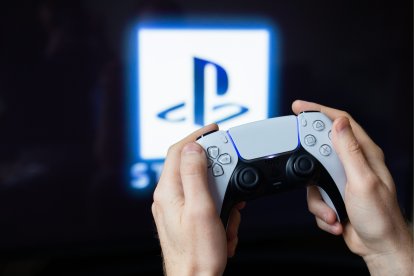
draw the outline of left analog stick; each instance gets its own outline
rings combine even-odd
[[[256,169],[255,169],[251,167],[246,167],[242,169],[237,173],[236,182],[238,188],[244,191],[251,191],[255,190],[258,186],[259,182],[259,175]]]

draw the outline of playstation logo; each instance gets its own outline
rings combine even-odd
[[[225,95],[228,90],[228,75],[223,67],[210,61],[205,60],[200,58],[194,57],[194,101],[193,105],[194,109],[194,125],[204,126],[206,122],[205,119],[204,101],[205,97],[205,75],[204,71],[206,66],[212,66],[215,71],[217,77],[216,84],[216,95],[219,96]],[[215,123],[220,124],[226,121],[242,115],[248,111],[248,107],[235,103],[222,103],[214,106],[212,111],[227,108],[236,108],[235,113],[227,115],[227,116],[216,121]],[[177,110],[185,107],[185,102],[182,102],[163,111],[158,114],[158,118],[169,121],[168,114]],[[173,122],[185,121],[186,117],[182,117],[170,121]]]
[[[131,140],[136,141],[135,154],[137,160],[163,160],[169,146],[195,130],[209,123],[217,123],[220,128],[229,128],[233,126],[274,116],[277,112],[277,77],[275,68],[278,61],[274,51],[276,42],[274,29],[267,25],[260,24],[256,27],[250,22],[246,28],[242,25],[222,24],[157,24],[151,21],[151,24],[140,24],[136,30],[136,70],[133,71],[136,77],[132,85],[133,113],[132,125],[134,136]]]

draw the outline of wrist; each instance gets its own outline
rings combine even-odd
[[[191,268],[178,268],[174,270],[172,270],[166,269],[165,275],[168,276],[177,276],[175,275],[184,276],[222,276],[223,273],[212,271],[203,270],[199,270]]]
[[[167,276],[177,276],[175,275],[184,276],[222,276],[224,272],[224,271],[212,269],[211,267],[201,267],[186,263],[180,263],[182,264],[177,264],[173,266],[171,265],[165,265],[164,268],[164,274]]]
[[[413,260],[414,256],[413,249],[413,240],[411,236],[405,243],[406,244],[402,244],[394,250],[383,253],[373,254],[363,257],[364,260],[370,272],[370,275],[376,276],[381,275],[388,275],[411,276],[414,268]]]
[[[412,259],[412,254],[410,255],[411,257],[407,256],[398,256],[398,254],[388,254],[384,255],[380,255],[365,257],[364,260],[366,262],[370,275],[388,275],[386,276],[393,275],[397,275],[402,276],[406,275],[408,276],[412,275],[413,264]]]

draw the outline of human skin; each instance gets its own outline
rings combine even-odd
[[[240,222],[240,211],[244,206],[243,202],[235,206],[231,213],[226,231],[219,217],[208,187],[207,178],[207,159],[203,148],[195,142],[196,138],[205,133],[218,129],[218,125],[212,124],[196,131],[169,148],[163,170],[153,196],[152,212],[155,221],[162,250],[164,265],[164,271],[166,275],[222,275],[226,266],[228,257],[233,257],[238,240],[237,233]]]
[[[358,123],[346,112],[314,103],[296,100],[292,105],[292,110],[297,114],[303,111],[321,111],[333,120],[332,133],[333,146],[343,164],[347,178],[345,193],[345,204],[349,220],[343,223],[337,221],[335,212],[323,201],[317,188],[311,184],[308,188],[307,199],[310,212],[315,215],[317,225],[323,230],[336,235],[342,235],[347,245],[352,252],[362,257],[366,263],[371,275],[413,275],[413,239],[412,234],[399,208],[394,181],[385,163],[383,151],[372,140]],[[226,232],[215,208],[207,183],[207,161],[203,148],[193,141],[202,134],[219,128],[213,124],[196,131],[170,147],[160,179],[154,192],[154,199],[152,210],[163,254],[164,270],[167,275],[223,275],[228,257],[233,256],[237,245],[237,232],[240,222],[240,209],[244,207],[244,203],[240,203],[232,211]]]
[[[366,263],[371,275],[413,275],[413,236],[402,214],[397,200],[395,183],[384,161],[384,154],[380,147],[376,145],[360,125],[346,112],[315,103],[302,101],[294,101],[291,108],[296,114],[309,110],[323,112],[333,120],[332,133],[332,143],[344,167],[347,179],[345,190],[345,206],[350,220],[343,224],[337,221],[334,211],[323,201],[319,192],[315,186],[309,186],[307,196],[308,208],[315,216],[317,225],[323,230],[336,235],[342,235],[347,245],[352,252],[362,257]]]

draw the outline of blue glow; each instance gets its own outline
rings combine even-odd
[[[237,154],[239,158],[240,159],[244,160],[241,156],[237,147],[235,144],[233,139],[228,129],[226,132],[229,137],[231,142],[233,145],[234,149],[235,149]]]
[[[151,181],[148,172],[148,164],[144,163],[136,163],[138,164],[134,164],[131,168],[131,185],[133,188],[142,189],[146,188],[150,185]]]
[[[138,178],[136,179],[134,178],[131,180],[131,184],[132,188],[138,189],[142,189],[147,188],[150,184],[149,180],[144,178]]]
[[[299,147],[301,143],[300,144],[300,139],[299,124],[299,118],[300,117],[296,116],[296,120],[297,132],[298,144],[296,148],[297,148]]]
[[[266,19],[253,17],[225,18],[200,18],[168,19],[159,19],[147,20],[143,22],[136,22],[131,25],[126,35],[126,42],[125,59],[127,79],[126,80],[126,117],[127,143],[128,147],[127,160],[128,167],[125,172],[131,188],[141,190],[147,190],[153,187],[158,180],[158,172],[154,173],[151,165],[158,166],[163,163],[164,159],[149,159],[143,157],[142,151],[139,147],[141,141],[139,112],[140,102],[138,57],[140,51],[139,46],[138,35],[141,30],[175,29],[182,30],[265,30],[268,34],[269,39],[268,66],[268,117],[274,117],[279,115],[279,67],[281,62],[279,54],[280,48],[280,39],[278,30],[272,22]],[[182,116],[175,119],[168,118],[168,113],[182,108],[186,107],[185,103],[178,103],[158,114],[162,118],[176,122],[181,122],[185,120]],[[224,72],[220,71],[218,85],[218,92],[225,94],[228,84],[229,79],[224,79]],[[224,119],[227,120],[247,112],[247,107],[240,106],[240,112]],[[238,151],[229,133],[229,136],[240,158],[240,155]],[[225,104],[213,106],[217,109],[227,105]],[[195,114],[201,121],[199,114]]]

